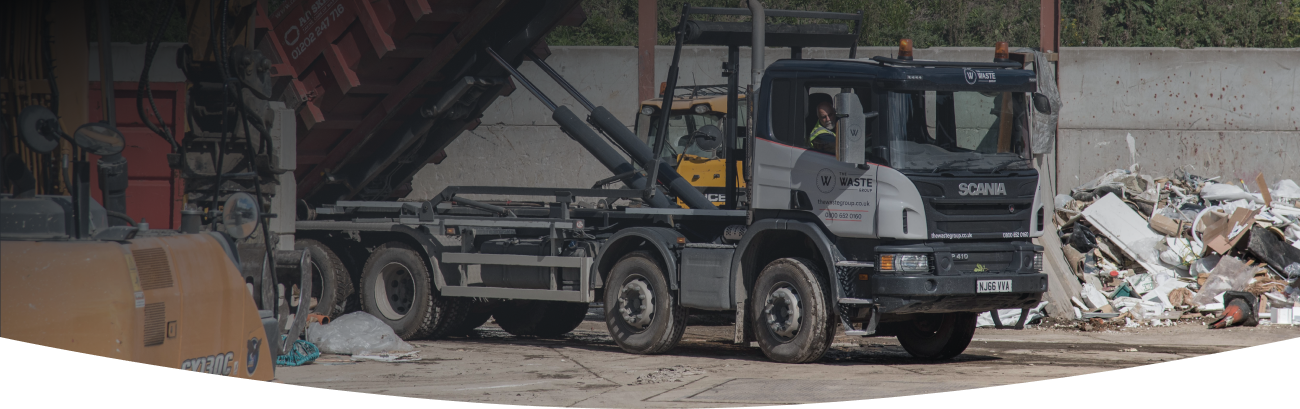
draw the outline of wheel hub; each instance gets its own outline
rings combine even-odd
[[[782,287],[772,291],[765,302],[764,315],[769,328],[777,335],[787,338],[793,337],[798,331],[801,325],[801,308],[798,294],[788,287]]]
[[[376,275],[375,289],[376,305],[383,316],[391,320],[398,320],[403,318],[413,305],[415,288],[412,276],[404,265],[394,262],[384,266],[380,273]]]
[[[619,293],[619,312],[624,322],[637,329],[644,329],[652,321],[654,312],[653,293],[645,280],[639,278],[630,281],[623,285]]]

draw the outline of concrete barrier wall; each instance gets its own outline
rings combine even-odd
[[[1252,179],[1261,171],[1270,183],[1282,178],[1300,179],[1300,73],[1300,49],[1276,49],[1064,48],[1059,63],[1063,110],[1059,127],[1058,190],[1065,191],[1115,168],[1127,168],[1136,160],[1139,172],[1156,176],[1167,175],[1185,165],[1190,173],[1208,177],[1223,176],[1223,180]]]
[[[1058,140],[1058,191],[1066,191],[1111,169],[1128,167],[1132,164],[1127,135],[1132,134],[1139,172],[1163,176],[1184,165],[1194,165],[1193,174],[1248,179],[1263,171],[1270,182],[1283,178],[1300,178],[1300,49],[1261,49],[1065,48],[1060,56],[1060,82],[1064,104]],[[612,174],[550,121],[550,113],[522,87],[509,97],[499,99],[484,115],[482,127],[465,133],[445,149],[449,156],[439,165],[429,165],[415,177],[410,199],[428,199],[448,185],[488,185],[558,187],[585,187]],[[553,47],[549,62],[595,104],[607,108],[631,128],[637,107],[635,47]],[[725,84],[720,70],[727,53],[723,47],[689,47],[683,50],[680,84]],[[520,70],[559,105],[567,105],[582,117],[586,111],[531,63],[525,62]],[[991,60],[992,48],[936,48],[916,51],[916,58],[967,61]],[[656,83],[664,80],[673,48],[656,48]],[[847,58],[847,49],[806,49],[805,58]],[[749,50],[741,49],[741,86],[749,82]],[[858,56],[893,55],[894,48],[863,47]],[[765,56],[769,63],[788,56],[788,50],[770,48]]]

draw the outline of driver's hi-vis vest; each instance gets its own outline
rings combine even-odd
[[[824,134],[829,137],[829,141],[824,143],[834,143],[835,137],[835,133],[819,124],[814,129],[811,133],[808,142],[810,146],[814,144],[816,139]]]

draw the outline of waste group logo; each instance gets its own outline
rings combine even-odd
[[[965,81],[968,85],[972,85],[976,83],[977,77],[976,73],[973,69],[967,68],[963,68],[963,73]]]
[[[834,172],[827,168],[822,168],[817,174],[817,189],[822,193],[830,193],[834,190],[834,186],[836,177]]]

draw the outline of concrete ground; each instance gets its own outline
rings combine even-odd
[[[277,368],[277,380],[290,384],[358,392],[454,401],[563,407],[712,407],[824,402],[901,396],[995,386],[1099,372],[1197,356],[1300,337],[1300,326],[1267,326],[1208,331],[1201,322],[1187,321],[1170,326],[1081,330],[1074,324],[1048,324],[1023,330],[978,329],[967,351],[950,362],[929,362],[912,359],[891,336],[867,338],[838,336],[830,351],[817,363],[798,365],[769,362],[758,348],[731,344],[732,326],[712,317],[692,320],[680,345],[668,355],[644,356],[622,352],[608,335],[598,310],[594,309],[579,329],[559,340],[511,337],[490,322],[468,337],[411,342],[420,351],[420,361],[399,363],[352,362],[348,356],[325,355],[307,367]]]

